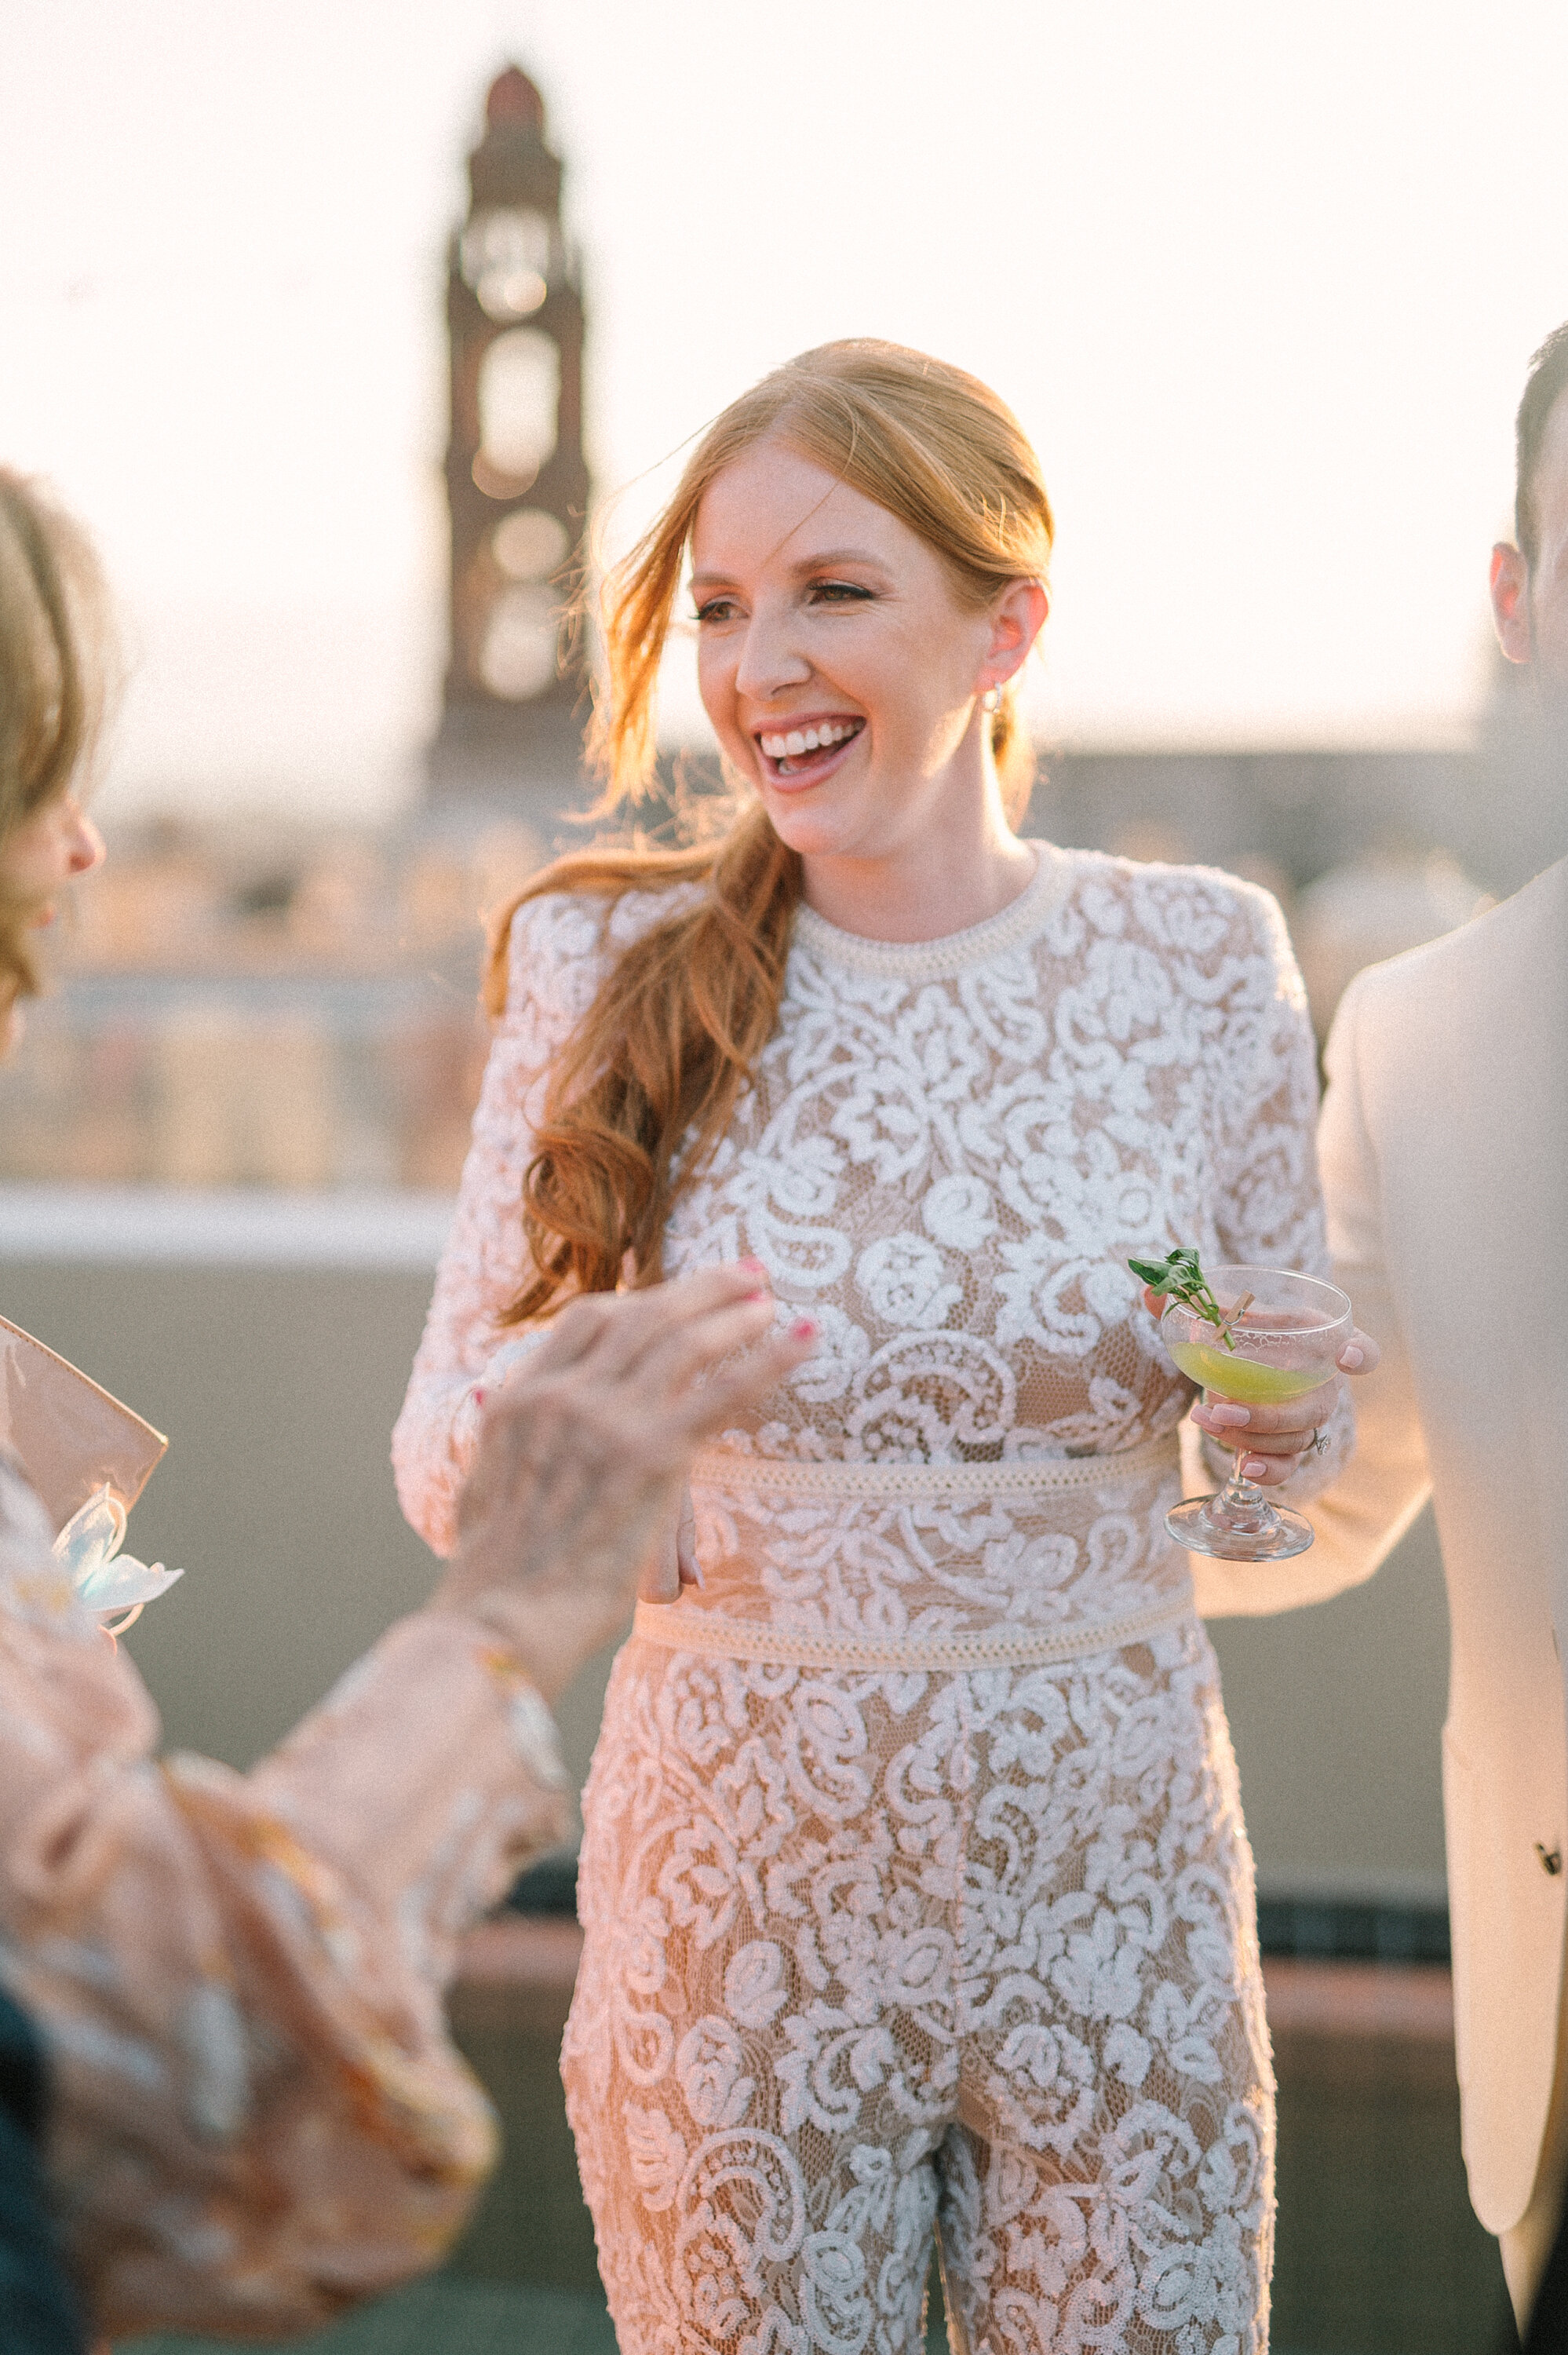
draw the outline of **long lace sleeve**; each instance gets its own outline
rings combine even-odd
[[[1220,1074],[1214,1102],[1215,1225],[1223,1259],[1234,1263],[1281,1267],[1328,1279],[1331,1273],[1315,1143],[1319,1095],[1316,1049],[1300,975],[1277,904],[1268,894],[1250,889],[1238,896],[1238,914],[1250,923],[1252,935],[1228,997],[1217,1059]],[[1348,1462],[1354,1442],[1353,1411],[1344,1384],[1320,1452],[1276,1492],[1298,1507],[1326,1488]],[[1204,1440],[1203,1457],[1216,1479],[1229,1476],[1232,1458]]]
[[[459,1934],[498,1897],[527,1857],[561,1836],[565,1781],[544,1703],[492,1635],[457,1616],[423,1613],[397,1624],[277,1753],[247,1776],[191,1756],[158,1762],[159,1720],[133,1667],[79,1610],[49,1551],[49,1525],[23,1483],[0,1465],[0,1978],[34,2024],[50,2064],[48,2171],[71,2262],[101,2328],[117,2337],[156,2326],[253,2336],[300,2330],[433,2263],[461,2221],[495,2153],[491,2109],[446,2036],[440,2006]]]
[[[594,996],[603,972],[604,903],[577,896],[553,895],[526,903],[514,918],[509,940],[507,1003],[494,1032],[462,1175],[455,1221],[439,1268],[432,1301],[391,1446],[398,1497],[406,1518],[440,1556],[449,1556],[456,1541],[456,1500],[478,1441],[474,1390],[499,1380],[530,1338],[498,1323],[502,1313],[521,1290],[530,1265],[519,1215],[523,1187],[550,1065]]]
[[[397,1493],[406,1518],[439,1555],[448,1556],[456,1543],[456,1500],[478,1441],[474,1388],[493,1387],[536,1338],[498,1321],[532,1271],[520,1218],[523,1186],[552,1064],[589,1007],[613,958],[642,932],[695,895],[692,886],[673,890],[628,892],[613,902],[579,894],[550,894],[524,904],[514,919],[509,940],[507,1004],[495,1030],[462,1177],[454,1224],[439,1268],[431,1305],[391,1445]]]

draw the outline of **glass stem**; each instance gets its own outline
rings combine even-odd
[[[1264,1490],[1242,1474],[1241,1465],[1246,1450],[1239,1445],[1234,1455],[1231,1474],[1224,1488],[1211,1499],[1209,1511],[1213,1526],[1232,1534],[1252,1534],[1271,1529],[1276,1518]]]

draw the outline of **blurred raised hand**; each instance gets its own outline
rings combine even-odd
[[[683,1564],[694,1570],[688,1528],[682,1544],[685,1479],[696,1448],[764,1398],[813,1350],[816,1330],[803,1318],[783,1335],[771,1334],[774,1301],[755,1265],[721,1267],[641,1290],[583,1296],[560,1312],[540,1344],[483,1403],[478,1453],[460,1503],[458,1549],[432,1599],[432,1607],[480,1615],[516,1643],[548,1699],[624,1624],[646,1566],[643,1592],[652,1599],[675,1599]]]

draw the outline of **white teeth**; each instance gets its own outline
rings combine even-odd
[[[832,748],[856,733],[856,724],[830,722],[810,729],[761,736],[759,741],[764,754],[771,759],[798,758],[808,752]]]

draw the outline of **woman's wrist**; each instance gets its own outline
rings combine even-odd
[[[620,1627],[608,1625],[581,1594],[555,1585],[479,1587],[461,1576],[449,1573],[433,1593],[429,1609],[462,1619],[504,1646],[523,1676],[552,1704],[564,1693],[590,1657],[616,1636]]]

